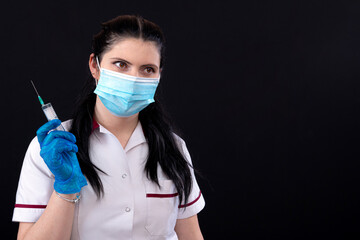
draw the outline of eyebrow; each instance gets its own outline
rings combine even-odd
[[[115,60],[122,61],[130,65],[131,65],[133,64],[121,58],[114,57],[116,58],[111,58],[109,59]],[[157,68],[158,70],[158,66],[154,64],[144,64],[146,65],[141,65],[141,67],[147,66],[151,66]]]

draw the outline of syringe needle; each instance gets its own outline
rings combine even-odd
[[[30,80],[31,84],[32,84],[35,91],[42,106],[41,107],[45,115],[49,122],[50,121],[54,119],[58,119],[57,115],[56,115],[55,111],[52,106],[51,103],[44,104],[44,103],[37,91],[37,90],[32,80]],[[62,124],[60,124],[55,130],[66,131]]]
[[[38,93],[38,92],[32,80],[30,80],[33,87],[36,93],[41,104],[42,105],[44,105],[44,103],[39,94]]]

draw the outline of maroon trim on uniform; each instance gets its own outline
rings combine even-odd
[[[36,208],[43,209],[47,207],[47,205],[38,205],[22,204],[15,204],[15,208]]]
[[[178,193],[174,193],[172,194],[146,194],[146,197],[149,198],[169,198],[178,196]]]
[[[92,131],[93,131],[99,127],[99,124],[97,123],[95,119],[93,119]]]
[[[189,203],[183,205],[179,205],[178,209],[179,208],[182,208],[187,207],[192,205],[200,199],[201,195],[201,191],[200,190],[199,196],[193,201]]]

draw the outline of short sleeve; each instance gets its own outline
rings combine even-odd
[[[188,218],[197,214],[203,209],[205,205],[205,201],[202,193],[197,183],[193,168],[190,168],[191,172],[192,182],[192,187],[188,200],[186,204],[184,202],[179,205],[179,209],[177,218],[179,219],[183,219]],[[193,166],[189,152],[184,141],[179,137],[175,135],[175,138],[182,151],[184,156],[191,166]]]
[[[16,195],[16,201],[12,221],[17,222],[36,222],[40,217],[44,211],[53,191],[54,177],[43,160],[40,155],[40,147],[36,136],[31,142],[26,152],[22,167]]]

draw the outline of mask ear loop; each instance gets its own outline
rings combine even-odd
[[[96,60],[99,71],[99,73],[101,69],[98,58],[96,55]],[[95,79],[96,87],[98,83],[98,80],[94,78]]]

